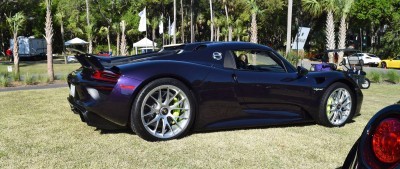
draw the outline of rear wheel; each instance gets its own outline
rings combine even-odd
[[[384,62],[381,63],[381,68],[387,68],[387,64]]]
[[[355,98],[353,93],[348,86],[342,83],[335,83],[328,87],[321,100],[319,112],[319,117],[318,119],[319,123],[325,126],[331,127],[344,125],[349,119],[351,119],[354,113],[354,98]]]
[[[195,102],[189,89],[184,84],[177,80],[169,78],[163,78],[151,82],[142,89],[135,100],[131,113],[131,129],[142,138],[149,141],[161,141],[173,139],[183,136],[189,131],[194,119],[195,113],[194,106]]]

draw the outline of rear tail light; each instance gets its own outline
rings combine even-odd
[[[107,70],[97,70],[92,74],[92,78],[96,80],[104,81],[109,82],[117,83],[118,80],[121,75]]]
[[[381,162],[386,163],[393,163],[400,162],[400,120],[395,118],[390,118],[383,120],[377,127],[372,137],[372,148],[375,155]]]

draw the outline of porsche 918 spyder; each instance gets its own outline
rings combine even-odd
[[[310,122],[316,122],[322,125],[331,127],[343,125],[359,114],[363,97],[361,90],[346,73],[333,71],[329,72],[308,72],[305,68],[293,66],[273,49],[262,45],[244,42],[200,42],[165,47],[161,51],[124,57],[98,57],[93,55],[81,53],[76,55],[77,60],[81,63],[82,67],[69,74],[68,81],[70,93],[68,98],[72,111],[80,115],[82,120],[91,126],[108,129],[118,127],[129,127],[139,136],[145,140],[152,141],[175,139],[186,135],[190,131],[227,129],[249,127],[255,127]]]

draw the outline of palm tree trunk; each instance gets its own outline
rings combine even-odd
[[[89,9],[89,0],[86,0],[86,9],[87,17],[86,15],[87,20],[87,24],[88,26],[90,25],[90,21],[89,16],[90,16]],[[89,44],[89,53],[92,53],[92,35],[87,36],[90,38],[88,38]]]
[[[190,6],[191,10],[190,8],[191,12],[190,26],[191,38],[191,43],[194,43],[195,41],[194,29],[193,20],[194,16],[192,15],[194,15],[193,6],[193,1],[195,0],[191,0],[191,4]]]
[[[125,25],[126,27],[125,21],[121,21],[121,35],[122,33],[121,38],[121,54],[122,56],[126,56],[127,54],[126,42],[125,29],[126,28]]]
[[[62,54],[64,57],[65,64],[69,63],[67,61],[67,56],[65,54],[65,47],[64,40],[65,42],[64,38],[65,40],[64,36],[64,32],[63,21],[61,17],[61,29],[60,27],[61,31],[62,45]]]
[[[121,33],[117,32],[117,55],[120,55],[120,49],[119,51],[120,47],[120,34]]]
[[[110,55],[111,52],[111,48],[110,39],[110,26],[108,26],[107,31],[107,37],[108,47],[109,51],[108,49]]]
[[[173,42],[171,43],[176,44],[176,29],[177,31],[176,26],[177,22],[176,17],[176,0],[174,0],[173,2],[174,12],[173,10],[174,14],[174,18],[173,23],[175,23],[171,26],[173,26],[173,30],[175,30],[175,33],[173,35]]]
[[[15,76],[17,76],[17,80],[19,81],[20,79],[19,62],[18,44],[17,36],[17,32],[15,31],[14,31],[13,36],[13,43],[14,41],[13,50],[14,64]]]
[[[226,3],[224,7],[225,9],[226,16],[228,28],[228,40],[231,41],[232,41],[232,28],[229,18],[227,5]]]
[[[339,29],[339,38],[338,49],[344,49],[346,48],[345,44],[346,38],[346,31],[347,33],[346,24],[346,16],[344,15],[342,15]],[[340,68],[341,68],[340,64],[338,63],[341,63],[343,59],[344,52],[342,51],[338,53],[338,62],[337,67]]]
[[[252,17],[251,28],[251,42],[256,43],[258,43],[258,39],[257,34],[258,34],[257,29],[257,24],[256,13],[252,13]]]
[[[183,1],[181,0],[180,3],[181,3],[181,7],[180,11],[181,15],[181,39],[182,43],[185,43],[184,36],[184,28],[185,24],[184,19],[183,4]]]
[[[45,32],[46,36],[45,37],[47,45],[47,69],[49,80],[50,82],[54,81],[54,74],[53,63],[52,50],[53,30],[51,13],[50,6],[50,0],[45,1],[47,2],[47,8],[46,13]]]
[[[327,19],[326,24],[326,31],[325,29],[326,37],[326,48],[329,49],[335,49],[335,31],[334,27],[333,12],[331,9],[330,11],[328,11]],[[329,63],[334,63],[334,57],[333,53],[330,53],[328,54],[329,58]]]
[[[287,57],[290,51],[291,43],[291,32],[292,16],[292,6],[293,2],[292,0],[288,0],[288,8],[287,25],[287,32],[286,45],[286,49],[285,53]]]
[[[213,15],[212,0],[208,1],[210,2],[210,11],[211,25],[210,23],[211,36],[210,41],[213,41],[214,39],[213,40],[214,36],[214,30]]]
[[[220,37],[220,27],[218,25],[217,30],[216,35],[217,33],[216,37],[216,41],[219,41]]]

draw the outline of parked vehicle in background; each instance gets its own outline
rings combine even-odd
[[[374,66],[378,66],[381,61],[381,59],[375,55],[374,54],[364,53],[355,53],[350,56],[356,57],[354,56],[359,57],[360,61],[361,59],[361,64],[365,65]],[[345,59],[347,63],[347,57],[344,57],[344,61]]]
[[[385,168],[398,169],[400,166],[400,100],[397,104],[389,106],[381,110],[372,117],[364,129],[364,130],[359,138],[355,143],[348,154],[344,163],[342,167],[344,169],[367,168]]]
[[[397,56],[397,57],[390,59],[382,60],[380,63],[379,67],[384,68],[395,68],[400,69],[400,56]]]
[[[22,58],[28,58],[35,59],[46,58],[47,46],[45,39],[39,39],[32,37],[27,37],[21,36],[17,38],[18,44],[18,48],[19,57]],[[12,52],[14,44],[14,43],[13,39],[10,39],[10,49]]]

